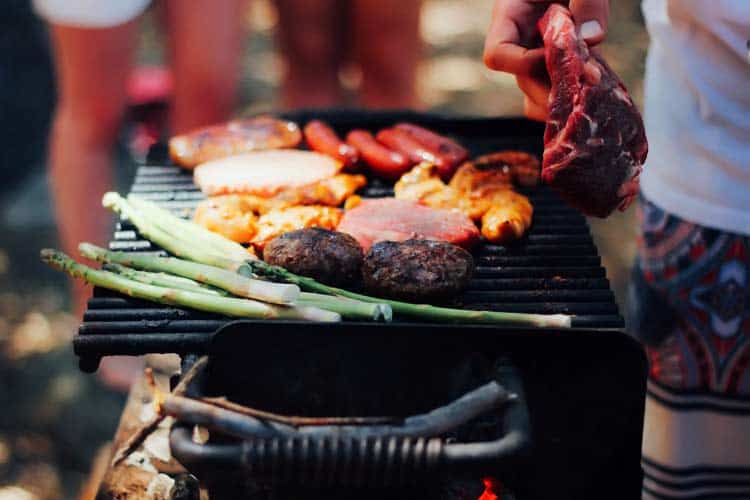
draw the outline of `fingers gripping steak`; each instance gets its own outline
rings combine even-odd
[[[542,175],[544,181],[556,188],[567,201],[587,214],[605,217],[618,207],[624,211],[638,192],[638,177],[647,154],[648,146],[641,117],[622,82],[596,51],[589,49],[586,43],[577,33],[569,9],[553,3],[538,24],[544,40],[546,65],[551,78],[552,88],[549,100],[549,115],[544,138],[545,145]]]

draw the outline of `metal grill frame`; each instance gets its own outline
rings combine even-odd
[[[542,187],[527,192],[535,208],[533,225],[526,237],[519,243],[505,246],[482,243],[474,252],[477,267],[474,278],[462,298],[453,306],[514,312],[563,313],[576,315],[573,321],[575,330],[622,333],[624,324],[584,216],[566,205],[549,189]],[[102,356],[173,352],[179,354],[208,352],[213,333],[231,320],[224,317],[155,304],[96,288],[73,344],[83,371],[95,371]],[[523,119],[488,119],[444,117],[407,111],[398,112],[326,111],[312,110],[286,114],[288,118],[302,124],[315,117],[329,122],[341,135],[351,128],[366,128],[374,131],[399,121],[411,121],[456,137],[470,149],[473,156],[505,149],[516,149],[541,154],[542,124]],[[168,164],[165,145],[161,144],[152,149],[146,164],[138,168],[131,191],[185,216],[203,196],[194,185],[190,173]],[[109,247],[114,250],[165,253],[160,249],[141,237],[128,220],[119,220]],[[412,327],[427,326],[430,330],[443,329],[465,332],[469,330],[493,331],[500,335],[509,328],[477,325],[454,325],[397,321],[389,324],[376,325],[384,334]],[[303,325],[289,321],[246,321],[247,325],[260,330],[297,329]],[[373,179],[363,192],[365,196],[385,196],[392,193],[391,186]],[[343,321],[344,328],[356,330],[358,323]]]

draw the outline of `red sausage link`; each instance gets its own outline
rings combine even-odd
[[[451,172],[441,172],[441,175],[451,175],[459,165],[468,159],[469,155],[469,151],[458,143],[447,137],[443,136],[423,127],[411,123],[403,122],[395,125],[395,129],[403,132],[407,134],[431,152],[444,158],[449,166],[448,169]]]
[[[355,147],[360,153],[362,159],[376,175],[391,180],[396,180],[404,173],[409,170],[413,163],[407,158],[399,152],[393,151],[377,141],[370,132],[363,130],[351,130],[346,138],[347,143]]]
[[[348,168],[352,167],[359,161],[359,152],[356,148],[340,139],[332,128],[320,120],[312,120],[304,128],[304,136],[309,147],[313,150],[341,161],[344,166]]]
[[[429,150],[406,133],[393,129],[385,129],[378,132],[376,136],[377,140],[386,146],[402,154],[415,164],[424,161],[434,164],[441,173],[446,168],[447,164],[446,160],[441,155]]]

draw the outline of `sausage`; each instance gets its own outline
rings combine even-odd
[[[390,180],[396,180],[412,166],[412,162],[400,153],[392,150],[377,141],[370,132],[363,130],[351,130],[346,138],[346,142],[359,150],[362,159],[375,174],[383,178]]]
[[[429,150],[405,132],[391,128],[379,131],[376,136],[377,140],[386,146],[404,155],[413,163],[419,163],[425,161],[429,163],[434,164],[441,173],[450,168],[445,158],[441,155]]]
[[[404,132],[435,154],[442,156],[450,166],[450,171],[448,176],[463,162],[469,157],[469,151],[458,143],[447,137],[443,136],[423,127],[411,123],[403,122],[395,125],[394,129]],[[441,171],[441,177],[446,177]]]
[[[312,150],[329,156],[341,162],[345,168],[350,169],[356,165],[359,160],[359,152],[355,147],[342,141],[331,127],[319,120],[312,120],[304,128],[304,135],[307,143]]]
[[[249,152],[270,149],[294,148],[302,141],[302,134],[296,123],[267,116],[261,116],[253,118],[233,120],[222,124],[198,128],[184,134],[172,137],[169,142],[169,152],[173,161],[184,168],[191,169],[202,163],[217,159]]]

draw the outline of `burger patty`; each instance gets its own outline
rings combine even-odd
[[[458,294],[468,285],[474,270],[474,263],[471,254],[459,246],[442,241],[426,240],[409,240],[401,242],[385,241],[376,243],[371,247],[364,260],[362,271],[363,282],[367,291],[376,296],[418,302],[425,302],[453,297]]]
[[[325,284],[336,286],[345,286],[354,284],[359,282],[363,258],[363,252],[360,246],[354,238],[347,234],[315,227],[285,233],[275,238],[266,245],[263,251],[263,258],[267,263],[282,267],[296,274],[313,278]]]

